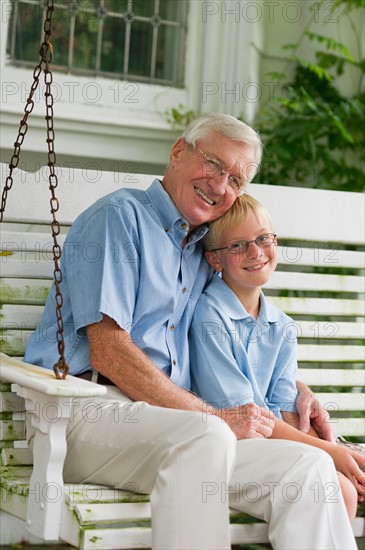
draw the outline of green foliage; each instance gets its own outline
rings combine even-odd
[[[180,104],[176,107],[174,107],[165,111],[166,121],[174,127],[183,128],[188,125],[190,121],[197,117],[199,114],[197,111],[187,110],[183,104]]]
[[[365,60],[356,61],[346,45],[330,37],[313,32],[308,27],[296,44],[283,45],[283,49],[292,53],[286,64],[293,72],[292,80],[282,85],[281,94],[273,104],[263,106],[256,121],[255,126],[259,131],[265,146],[265,151],[262,168],[254,180],[270,184],[307,186],[353,191],[362,191],[364,186],[365,138],[365,93],[361,86],[364,80]],[[338,79],[349,69],[356,73],[360,85],[350,97],[341,93]],[[300,58],[296,53],[303,41],[310,41],[318,47],[314,62]],[[364,9],[364,0],[342,1],[338,0],[337,4],[344,7],[342,15],[348,18],[354,9]],[[284,80],[284,74],[276,72],[269,76],[274,80]]]
[[[363,191],[365,178],[365,95],[363,87],[365,72],[365,59],[357,60],[346,45],[332,38],[311,30],[311,21],[296,44],[283,44],[282,50],[289,53],[289,57],[283,58],[286,65],[284,71],[271,72],[267,75],[274,83],[282,82],[281,93],[274,102],[263,105],[253,125],[259,132],[265,147],[262,166],[254,181],[280,185],[304,186],[351,191]],[[180,104],[165,113],[168,122],[176,127],[183,127],[199,114]],[[335,0],[333,5],[341,9],[340,18],[364,17],[365,0]],[[339,78],[347,75],[350,68],[360,83],[351,96],[341,93]],[[304,41],[318,47],[313,62],[299,57],[297,52]],[[316,2],[317,11],[322,2]],[[288,74],[294,74],[288,83]]]

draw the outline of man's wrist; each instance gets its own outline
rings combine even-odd
[[[313,396],[314,395],[310,388],[304,383],[298,380],[296,381],[296,385],[298,392],[303,393],[307,393]]]

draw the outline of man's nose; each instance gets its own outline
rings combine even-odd
[[[217,173],[213,175],[213,173],[211,176],[208,183],[215,194],[223,195],[226,191],[226,190],[229,185],[229,174],[228,174],[224,172],[220,173]]]

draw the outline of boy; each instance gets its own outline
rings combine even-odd
[[[294,322],[286,314],[267,302],[261,288],[269,280],[277,265],[277,241],[268,211],[257,201],[248,195],[240,195],[227,213],[210,225],[210,230],[204,240],[207,261],[221,276],[215,275],[198,302],[189,335],[192,389],[206,401],[218,408],[227,408],[254,402],[258,405],[270,409],[275,415],[275,426],[271,437],[306,443],[323,449],[331,455],[339,473],[339,479],[350,520],[356,516],[357,492],[361,501],[364,494],[364,475],[358,464],[362,456],[355,452],[320,439],[313,429],[308,436],[298,430],[298,416],[295,405],[297,393],[295,382],[297,371],[295,332]]]

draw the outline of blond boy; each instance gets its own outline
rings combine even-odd
[[[267,301],[261,289],[268,282],[277,265],[277,240],[268,211],[257,201],[248,195],[240,195],[227,213],[210,225],[210,230],[205,239],[206,259],[218,274],[214,276],[197,304],[189,336],[192,389],[206,401],[218,408],[229,408],[254,402],[261,407],[271,410],[275,415],[275,426],[271,437],[305,443],[322,449],[332,456],[339,475],[340,484],[350,519],[355,517],[357,500],[363,500],[364,494],[365,477],[359,466],[364,467],[364,457],[357,453],[319,438],[317,433],[312,429],[309,436],[298,430],[298,416],[295,404],[297,393],[295,382],[297,371],[295,327],[294,321]]]

